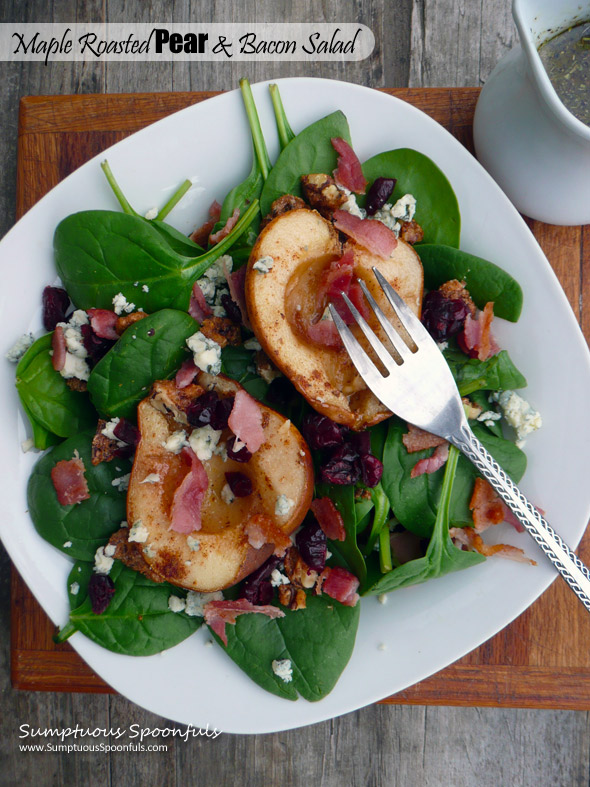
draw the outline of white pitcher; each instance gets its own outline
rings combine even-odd
[[[474,121],[474,140],[477,157],[506,193],[520,212],[530,217],[552,224],[573,225],[590,223],[590,128],[566,109],[554,90],[537,51],[539,45],[557,33],[573,25],[590,19],[590,0],[513,0],[513,15],[520,37],[521,45],[506,55],[495,68],[482,90],[476,109]]]

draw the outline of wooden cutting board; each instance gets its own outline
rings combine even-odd
[[[432,677],[383,702],[416,704],[581,709],[590,709],[590,617],[560,579],[517,620],[469,655]],[[51,188],[82,163],[124,137],[170,113],[210,97],[212,93],[163,93],[149,94],[36,97],[23,98],[20,107],[18,146],[17,214],[19,218]],[[33,690],[95,692],[112,691],[82,660],[67,643],[56,646],[51,639],[55,629],[14,569],[12,579],[12,683],[15,688]],[[582,269],[590,267],[590,227],[559,228],[532,221],[528,223],[560,279],[588,340],[590,336],[590,287]],[[412,103],[436,119],[471,150],[471,125],[479,89],[464,88],[456,89],[401,89],[384,91]],[[585,562],[590,564],[590,535],[586,535],[578,552]]]

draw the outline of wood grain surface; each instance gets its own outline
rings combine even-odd
[[[589,785],[590,764],[590,713],[583,711],[395,705],[375,705],[312,727],[270,735],[235,736],[222,735],[214,741],[203,738],[167,741],[166,751],[103,751],[26,753],[20,749],[19,726],[106,728],[163,728],[176,726],[117,695],[21,691],[10,688],[10,562],[0,546],[0,785],[140,785],[218,787],[222,785],[320,785],[324,787],[400,785],[407,787],[499,787],[531,787]],[[500,58],[518,42],[508,0],[311,0],[64,0],[54,4],[41,0],[1,0],[0,22],[137,22],[316,21],[361,22],[375,33],[376,47],[370,58],[359,63],[208,63],[204,62],[132,63],[0,63],[0,237],[15,221],[18,108],[20,97],[68,94],[226,90],[235,87],[241,75],[253,81],[293,76],[337,78],[372,87],[480,87]],[[565,286],[578,316],[587,288],[587,256],[581,280],[576,264]],[[559,253],[558,239],[547,230],[542,244],[552,253]],[[590,315],[586,309],[581,318],[586,337],[590,336]],[[96,744],[127,743],[108,734]],[[517,635],[511,645],[517,658],[521,652]],[[590,246],[587,227],[584,232],[584,249]],[[536,646],[538,660],[543,647],[540,639]],[[560,654],[550,656],[555,664]]]

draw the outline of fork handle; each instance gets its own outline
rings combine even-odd
[[[588,611],[590,611],[590,571],[552,528],[540,513],[526,498],[473,433],[467,424],[463,424],[457,432],[448,436],[448,440],[463,453],[476,467],[497,492],[557,569]]]

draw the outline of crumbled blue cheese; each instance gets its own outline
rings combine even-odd
[[[113,557],[115,555],[116,549],[115,545],[110,543],[105,546],[104,551],[105,556],[109,557]]]
[[[378,600],[380,604],[384,605],[387,604],[388,600],[388,596],[384,593],[378,596]]]
[[[149,287],[147,284],[143,284],[142,287],[142,291],[146,293],[148,293],[150,288]]]
[[[216,375],[220,373],[221,369],[221,349],[220,345],[199,331],[187,339],[187,345],[193,353],[193,359],[196,366],[203,371],[209,374]]]
[[[72,547],[72,541],[70,540],[65,541],[62,546],[67,549]]]
[[[124,295],[120,292],[113,297],[112,301],[114,310],[117,315],[121,315],[123,313],[130,313],[134,311],[136,307],[134,303],[128,302]]]
[[[160,483],[162,477],[157,473],[149,473],[139,484],[153,484]]]
[[[108,575],[113,565],[114,561],[113,557],[106,554],[105,547],[101,546],[96,551],[94,558],[94,573]]]
[[[244,348],[251,351],[259,351],[262,349],[260,344],[256,338],[253,337],[244,342]]]
[[[21,336],[6,353],[5,356],[10,362],[18,363],[24,354],[35,341],[32,333],[26,333]]]
[[[213,453],[220,456],[225,463],[228,459],[226,441],[218,444]]]
[[[488,410],[478,415],[476,420],[483,423],[490,428],[493,427],[494,423],[502,418],[502,414],[492,410]]]
[[[234,501],[235,497],[228,483],[226,483],[222,489],[220,495],[222,499],[227,505],[231,505]]]
[[[194,591],[188,591],[185,610],[187,615],[203,617],[204,615],[204,606],[211,601],[222,601],[224,597],[222,591],[217,591],[209,593],[202,593]]]
[[[379,221],[389,228],[398,237],[401,229],[401,225],[398,221],[392,214],[393,205],[386,203],[383,207],[376,211],[374,215],[367,218]]]
[[[119,492],[126,492],[129,486],[130,476],[130,472],[128,474],[115,478],[111,482],[113,486],[117,488]]]
[[[187,535],[187,544],[190,550],[194,552],[199,551],[200,549],[200,543],[198,539],[194,537],[189,535],[188,537]]]
[[[69,379],[76,378],[85,381],[89,380],[90,372],[90,368],[85,360],[67,351],[63,368],[60,371],[61,376],[65,379]]]
[[[173,594],[169,596],[168,603],[168,607],[171,611],[175,613],[179,613],[185,610],[186,604],[186,600]]]
[[[109,439],[115,442],[119,448],[125,447],[127,444],[121,440],[115,435],[114,431],[120,421],[120,417],[114,417],[107,422],[101,431],[101,434],[105,436]]]
[[[278,569],[274,569],[271,574],[270,580],[272,587],[278,587],[282,585],[290,584],[289,578],[280,571]]]
[[[408,193],[398,199],[391,209],[391,215],[395,218],[401,221],[412,221],[416,210],[416,200],[413,195]]]
[[[155,551],[153,550],[149,544],[142,549],[142,551],[146,556],[148,558],[154,558],[156,555]]]
[[[70,594],[74,596],[78,595],[80,588],[80,584],[76,581],[75,581],[70,584]]]
[[[89,323],[88,316],[84,310],[75,310],[71,316],[68,322],[59,322],[56,327],[62,328],[66,346],[66,354],[63,368],[60,371],[61,376],[67,379],[76,378],[87,381],[90,374],[90,368],[86,362],[87,354],[81,330],[81,326]]]
[[[170,435],[162,444],[165,450],[175,454],[179,454],[183,447],[188,445],[185,432],[182,430],[177,430]]]
[[[291,659],[272,660],[272,669],[275,675],[280,678],[283,682],[287,683],[292,681],[293,673]]]
[[[526,400],[514,391],[507,390],[501,392],[492,394],[489,398],[490,401],[495,401],[499,403],[507,423],[515,429],[517,437],[517,446],[521,448],[524,444],[524,438],[542,426],[542,419],[540,413],[533,408]]]
[[[213,311],[214,316],[223,317],[227,315],[221,301],[223,295],[229,295],[229,288],[226,276],[231,273],[233,266],[233,261],[230,255],[224,255],[212,264],[197,282],[206,301]]]
[[[275,515],[280,516],[287,516],[295,505],[294,501],[282,493],[277,499],[275,507]]]
[[[145,543],[149,536],[149,532],[147,528],[143,525],[141,520],[137,520],[132,526],[129,531],[128,537],[128,541],[131,542]]]
[[[358,206],[355,194],[345,189],[340,189],[348,195],[346,199],[339,208],[361,219],[366,218],[366,211]]]
[[[21,448],[24,454],[30,451],[35,447],[33,438],[29,438],[21,442]]]
[[[193,430],[188,439],[189,444],[199,460],[203,462],[211,459],[221,437],[222,431],[213,429],[208,423],[207,425]]]
[[[273,267],[274,263],[274,259],[270,256],[263,256],[256,261],[253,265],[253,269],[257,271],[262,274],[267,274]]]
[[[156,219],[157,216],[159,211],[158,211],[157,207],[152,207],[144,214],[144,218],[148,220],[152,220]]]

